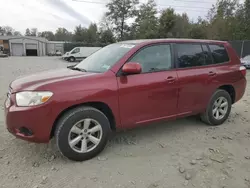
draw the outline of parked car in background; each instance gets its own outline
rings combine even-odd
[[[57,50],[55,54],[55,56],[62,56],[62,52]]]
[[[48,56],[62,56],[62,52],[58,50],[55,51],[57,52],[52,51],[48,53]]]
[[[250,68],[250,55],[248,55],[243,58],[241,58],[241,64],[247,68]]]
[[[4,53],[4,47],[0,45],[0,58],[8,57],[8,55]]]
[[[65,60],[72,62],[79,61],[89,56],[100,49],[102,48],[100,47],[77,47],[73,48],[70,52],[66,52],[63,56],[62,58]]]
[[[5,110],[7,129],[17,137],[29,141],[41,143],[48,142],[54,136],[58,147],[63,155],[72,160],[81,161],[89,159],[95,156],[103,150],[109,138],[111,131],[136,127],[163,120],[172,120],[193,115],[199,115],[202,121],[209,125],[214,126],[223,124],[230,114],[232,105],[241,99],[244,94],[246,86],[246,68],[240,64],[240,60],[234,50],[229,43],[221,41],[174,39],[161,39],[157,40],[146,40],[126,41],[106,46],[88,57],[75,66],[69,66],[68,68],[34,74],[17,79],[11,83],[5,104]]]

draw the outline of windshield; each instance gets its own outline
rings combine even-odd
[[[132,48],[136,45],[131,44],[127,44],[115,43],[117,44],[112,44],[105,47],[99,50],[88,57],[79,63],[76,67],[77,68],[83,69],[87,71],[88,72],[105,72],[108,70],[118,61]]]

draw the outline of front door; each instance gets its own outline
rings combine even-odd
[[[157,45],[149,46],[145,47],[135,54],[128,62],[137,62],[141,64],[142,68],[142,73],[140,74],[123,76],[117,77],[118,86],[119,88],[119,100],[121,124],[126,127],[133,126],[143,123],[150,122],[163,119],[175,118],[177,111],[177,100],[178,92],[177,79],[177,75],[176,71],[172,69],[172,65],[171,44],[159,44]]]

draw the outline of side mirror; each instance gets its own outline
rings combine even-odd
[[[129,62],[125,64],[122,68],[122,72],[126,74],[140,74],[142,70],[142,68],[140,64],[135,62]]]

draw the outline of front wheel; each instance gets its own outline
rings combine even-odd
[[[56,128],[56,133],[55,131],[57,145],[60,151],[63,155],[71,160],[78,161],[82,161],[90,159],[94,157],[98,154],[104,149],[109,137],[110,129],[110,124],[108,118],[100,111],[94,108],[90,107],[80,107],[71,110],[64,115],[59,121]]]
[[[232,101],[232,100],[228,92],[224,90],[219,89],[218,88],[211,98],[206,110],[202,115],[201,113],[201,120],[207,124],[210,125],[215,126],[223,124],[227,119],[231,111]]]
[[[70,62],[75,62],[75,57],[69,57],[68,60]]]

